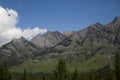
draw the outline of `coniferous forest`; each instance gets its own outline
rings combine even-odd
[[[94,70],[89,70],[91,71],[84,73],[80,73],[76,68],[73,73],[70,73],[67,69],[65,61],[62,59],[59,60],[58,63],[55,68],[53,72],[49,73],[45,73],[37,74],[28,73],[26,69],[24,70],[23,74],[19,74],[10,72],[8,66],[7,68],[7,64],[5,63],[0,63],[0,80],[120,80],[120,54],[118,53],[116,53],[116,54],[113,61],[113,66],[110,65],[106,66],[103,68],[96,71]]]

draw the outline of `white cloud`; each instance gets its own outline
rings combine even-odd
[[[23,30],[22,35],[25,35],[23,36],[29,40],[34,36],[38,34],[39,33],[43,34],[43,33],[47,32],[47,29],[39,29],[38,27],[34,27],[36,28],[30,29],[30,28]]]
[[[20,38],[22,36],[29,40],[34,36],[40,33],[42,34],[48,31],[46,30],[48,29],[41,29],[37,27],[36,27],[32,29],[28,28],[23,30],[19,27],[16,26],[16,25],[18,22],[18,14],[15,10],[11,9],[6,9],[0,6],[0,45],[12,40],[12,39],[16,38]]]

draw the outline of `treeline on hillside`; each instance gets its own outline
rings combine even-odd
[[[10,73],[5,63],[0,63],[0,80],[120,80],[120,54],[118,53],[117,52],[114,58],[114,69],[113,67],[112,69],[110,65],[105,67],[102,69],[96,71],[94,70],[89,70],[91,71],[84,73],[80,73],[76,68],[73,73],[68,72],[67,69],[65,61],[62,59],[59,60],[57,66],[56,66],[54,71],[49,74],[34,75],[29,73],[28,74],[26,70],[25,69],[22,75],[17,75]]]

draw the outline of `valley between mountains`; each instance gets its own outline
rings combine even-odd
[[[48,73],[52,71],[55,67],[59,59],[62,58],[65,60],[68,68],[68,71],[73,72],[76,67],[80,72],[86,72],[90,70],[96,70],[101,69],[107,66],[112,63],[112,60],[117,50],[116,50],[120,45],[120,17],[115,17],[114,20],[109,23],[104,25],[100,23],[96,23],[91,25],[84,29],[76,31],[66,32],[53,31],[49,31],[44,34],[39,34],[34,37],[29,41],[23,37],[22,37],[18,39],[14,39],[8,43],[0,47],[0,61],[6,61],[10,68],[10,71],[19,73],[23,72],[24,69],[27,69],[27,71],[33,73],[46,72]]]

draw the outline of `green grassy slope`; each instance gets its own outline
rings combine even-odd
[[[104,55],[95,55],[95,56],[87,60],[80,61],[82,60],[79,58],[79,56],[71,61],[70,61],[66,59],[65,58],[68,70],[69,71],[71,72],[74,71],[75,67],[76,68],[81,72],[85,72],[90,70],[94,70],[92,69],[96,70],[101,68],[108,64],[108,58]],[[19,73],[23,72],[24,69],[27,69],[28,72],[37,73],[42,72],[46,72],[48,73],[53,71],[54,70],[57,63],[60,58],[61,57],[57,58],[56,58],[49,60],[38,62],[33,62],[32,60],[28,60],[21,64],[22,65],[15,66],[10,69],[10,71],[14,72],[18,72]]]

